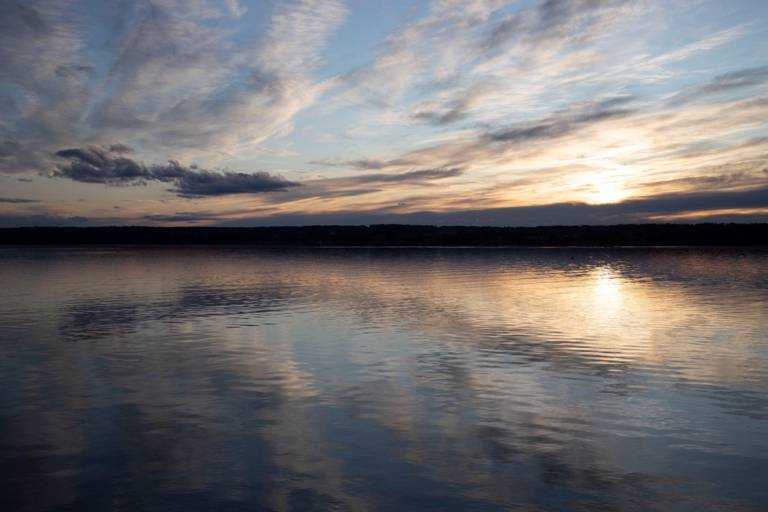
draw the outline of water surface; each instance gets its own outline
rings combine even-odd
[[[765,511],[768,501],[768,253],[745,250],[651,249],[604,250],[366,249],[264,250],[242,248],[8,248],[0,250],[0,502],[11,511],[269,510],[602,511]]]

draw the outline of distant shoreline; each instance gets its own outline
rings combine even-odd
[[[715,246],[758,247],[768,246],[768,223],[756,224],[638,224],[594,226],[491,227],[400,225],[263,227],[44,227],[0,228],[0,245],[50,245],[59,246],[128,245],[155,246],[188,245],[200,246],[235,245],[258,247],[332,248],[353,247],[423,248],[560,247],[588,248],[605,247],[711,247]]]

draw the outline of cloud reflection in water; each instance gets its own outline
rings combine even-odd
[[[262,251],[239,249],[2,251],[0,273],[4,287],[0,326],[12,339],[1,344],[0,439],[2,496],[13,507],[30,510],[262,508],[268,510],[432,510],[697,510],[706,507],[755,510],[768,498],[756,480],[768,467],[765,432],[768,361],[760,357],[765,345],[768,268],[765,253],[670,251],[498,250],[378,250]]]

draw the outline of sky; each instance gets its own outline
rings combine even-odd
[[[487,225],[611,224],[637,222],[768,222],[768,2],[761,0],[525,0],[364,1],[360,0],[0,0],[0,226],[59,225],[277,225],[397,223]]]

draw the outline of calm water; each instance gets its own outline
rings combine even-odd
[[[751,251],[645,250],[288,250],[180,249],[0,249],[0,500],[3,510],[159,510],[613,511],[768,511],[768,253]]]

